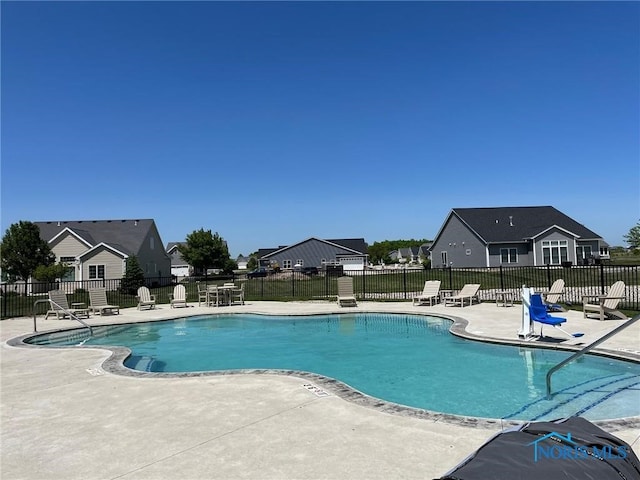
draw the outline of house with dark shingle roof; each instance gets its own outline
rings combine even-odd
[[[66,263],[73,268],[65,280],[95,280],[100,279],[109,280],[122,278],[125,271],[127,258],[135,254],[146,278],[168,277],[171,273],[170,260],[153,219],[137,219],[135,220],[94,220],[33,222],[40,228],[40,237],[48,243],[56,257],[56,261]]]
[[[170,258],[171,262],[171,274],[175,276],[180,278],[187,277],[191,274],[192,270],[189,264],[183,258],[179,250],[178,251],[178,246],[187,243],[185,242],[169,242],[166,247],[166,251]]]
[[[551,206],[531,206],[525,207],[471,208],[454,208],[448,215],[430,247],[432,267],[452,266],[461,268],[468,267],[525,266],[564,265],[570,263],[574,265],[591,263],[608,258],[608,244],[597,234],[580,223]]]
[[[258,249],[258,260],[260,265],[264,266],[277,265],[282,269],[288,270],[297,267],[316,267],[321,268],[326,265],[342,265],[344,271],[355,270],[363,270],[368,263],[368,246],[363,238],[325,240],[312,237],[290,246],[284,246],[274,249]]]

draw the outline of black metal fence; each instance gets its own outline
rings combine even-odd
[[[603,295],[615,281],[622,280],[625,284],[625,298],[620,305],[621,310],[640,311],[640,266],[595,265],[591,266],[555,267],[504,267],[477,269],[467,268],[422,269],[400,268],[344,272],[353,278],[356,297],[362,300],[387,301],[409,301],[422,290],[426,280],[441,280],[441,290],[458,290],[466,283],[477,283],[481,285],[479,296],[481,301],[494,301],[497,290],[509,290],[516,296],[523,285],[540,290],[548,290],[556,279],[564,279],[565,291],[562,301],[566,303],[581,304],[583,296]],[[246,300],[271,300],[282,301],[305,300],[325,300],[335,298],[337,291],[335,276],[322,274],[310,276],[297,272],[283,272],[261,278],[249,279],[242,275],[190,278],[182,282],[187,289],[187,300],[197,301],[197,282],[220,284],[229,280],[244,283]],[[0,289],[0,312],[2,318],[33,315],[34,302],[39,299],[46,299],[48,290],[59,288],[67,293],[69,303],[89,303],[88,289],[97,287],[106,288],[109,303],[125,308],[137,305],[135,293],[122,291],[119,280],[92,280],[87,281],[23,284],[1,284]],[[158,304],[168,303],[175,284],[169,277],[146,280]],[[35,313],[42,314],[46,312],[46,303],[41,303]]]

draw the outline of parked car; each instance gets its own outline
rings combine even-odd
[[[317,275],[319,272],[317,267],[303,267],[301,270],[302,273],[312,276],[313,275]]]
[[[247,274],[248,278],[253,279],[251,278],[255,278],[266,277],[267,276],[269,272],[267,268],[263,267],[260,267],[253,270]]]

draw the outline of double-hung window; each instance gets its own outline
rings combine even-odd
[[[565,240],[552,240],[550,241],[543,241],[542,243],[543,263],[549,265],[558,265],[568,260],[568,242]]]
[[[501,248],[500,250],[501,260],[501,264],[504,264],[517,263],[517,249],[515,248]]]
[[[89,268],[89,279],[104,279],[105,277],[105,265],[89,265],[88,270]]]

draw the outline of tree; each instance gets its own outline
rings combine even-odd
[[[145,280],[144,273],[136,256],[132,255],[127,259],[124,276],[122,277],[120,287],[121,292],[128,294],[135,295],[139,287],[145,285]]]
[[[226,272],[232,271],[236,262],[231,260],[226,242],[220,237],[218,233],[212,234],[210,230],[199,229],[186,236],[186,242],[177,247],[183,259],[190,265],[198,269],[204,270],[206,276],[208,268],[218,268]]]
[[[47,242],[40,237],[40,231],[37,225],[31,222],[25,221],[21,221],[13,224],[7,229],[0,245],[0,265],[4,273],[12,280],[19,279],[26,281],[32,276],[38,266],[49,266],[55,264],[55,256],[52,252]]]
[[[247,263],[247,269],[250,270],[254,270],[258,265],[258,261],[256,256],[255,255],[251,255]]]
[[[55,282],[56,279],[63,278],[71,268],[67,264],[63,263],[56,263],[58,264],[47,265],[49,266],[40,265],[35,269],[33,273],[33,277],[37,280],[50,283]]]
[[[389,253],[400,248],[415,247],[419,247],[419,246],[429,242],[427,239],[418,240],[413,239],[409,240],[387,240],[380,242],[375,242],[369,247],[368,252],[371,263],[378,263],[381,261],[385,263],[391,263],[391,259],[389,257]]]
[[[637,225],[631,228],[627,234],[622,236],[630,247],[635,249],[640,247],[640,222]]]

